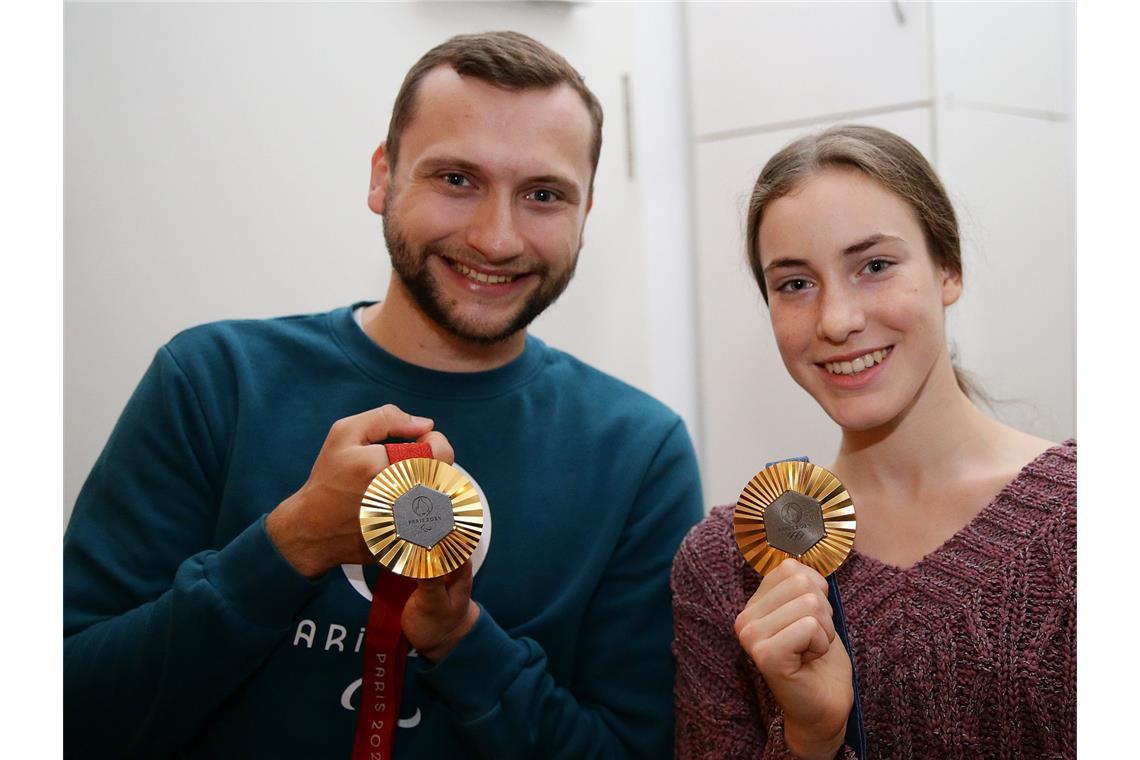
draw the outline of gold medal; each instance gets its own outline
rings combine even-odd
[[[825,577],[837,570],[850,553],[855,539],[856,525],[854,504],[846,488],[833,473],[822,467],[801,461],[783,461],[770,465],[753,477],[742,491],[735,508],[733,524],[737,545],[748,563],[762,575],[766,575],[786,558],[791,557],[811,567]]]
[[[428,458],[408,458],[391,464],[378,474],[369,485],[362,500],[359,515],[362,534],[369,549],[380,565],[397,574],[416,579],[437,578],[455,570],[471,557],[477,546],[483,530],[483,506],[476,488],[460,470],[439,460]]]

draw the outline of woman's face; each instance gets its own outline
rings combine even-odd
[[[792,376],[844,430],[868,430],[892,422],[918,399],[940,359],[949,368],[944,329],[944,308],[957,300],[961,290],[960,277],[941,270],[930,256],[919,221],[908,204],[857,169],[828,168],[810,177],[765,209],[759,231],[759,244],[775,336],[783,361]]]

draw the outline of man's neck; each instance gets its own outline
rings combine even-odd
[[[478,344],[454,336],[424,314],[393,272],[387,295],[383,301],[366,308],[362,316],[362,322],[365,333],[387,352],[406,362],[429,369],[451,372],[472,372],[490,370],[504,365],[521,355],[525,347],[526,333],[524,329],[504,341],[491,345]]]

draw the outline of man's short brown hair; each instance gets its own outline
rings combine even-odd
[[[455,36],[425,53],[409,70],[396,97],[387,135],[386,148],[389,164],[395,166],[398,156],[401,135],[414,117],[416,90],[421,79],[438,66],[447,64],[462,76],[470,76],[506,89],[552,88],[563,83],[570,85],[581,97],[589,112],[595,130],[591,147],[592,173],[596,173],[601,148],[603,113],[599,101],[586,86],[582,77],[562,56],[531,37],[512,31],[497,31]]]

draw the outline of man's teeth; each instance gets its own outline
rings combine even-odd
[[[505,283],[513,281],[516,277],[512,276],[489,275],[479,272],[468,267],[459,262],[451,261],[450,264],[452,268],[464,275],[471,280],[485,284],[494,284]]]
[[[891,350],[891,347],[884,350],[877,350],[855,359],[851,361],[825,363],[825,368],[832,374],[844,374],[848,375],[857,374],[871,367],[876,364],[881,363]]]

